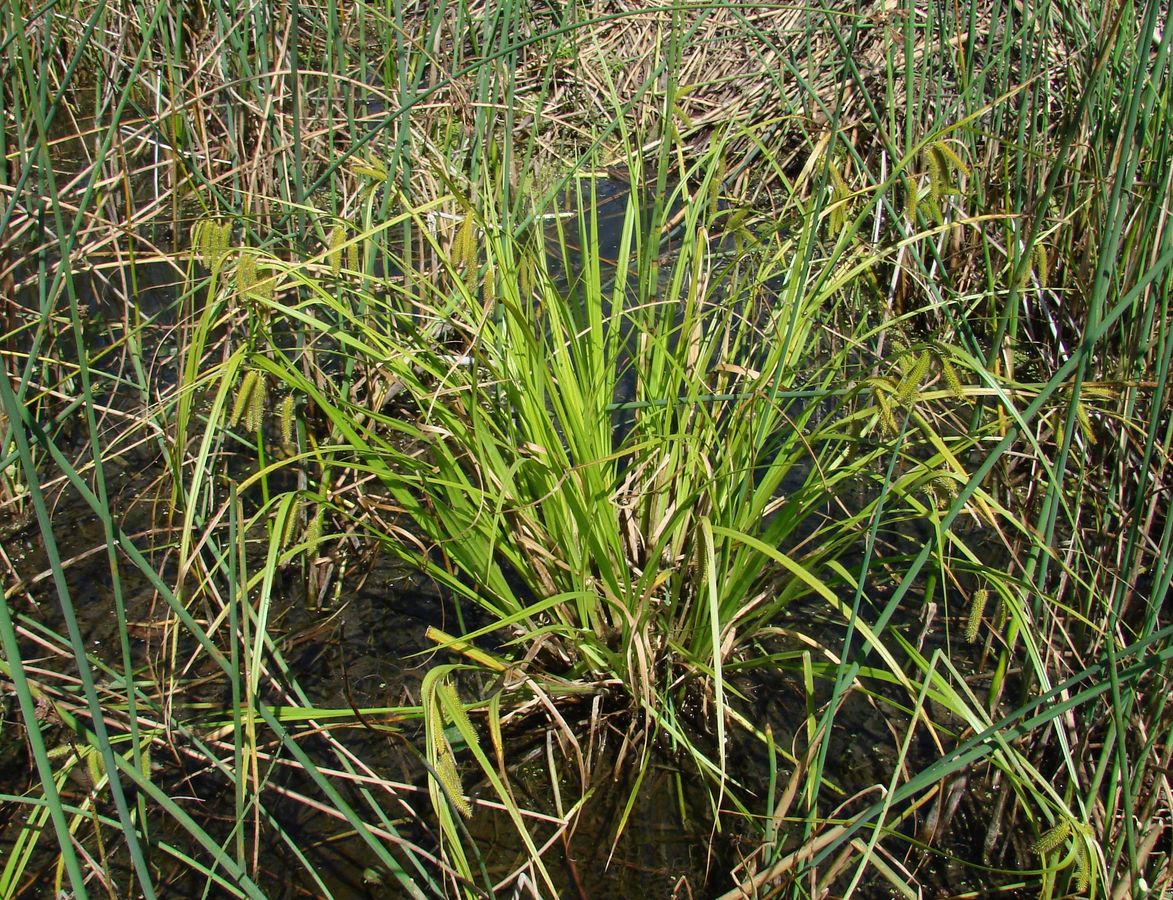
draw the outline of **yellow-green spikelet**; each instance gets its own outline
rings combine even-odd
[[[292,502],[286,519],[284,525],[281,538],[281,548],[283,551],[292,545],[294,540],[295,531],[301,519],[301,515],[304,505],[303,499],[299,496]]]
[[[957,371],[948,358],[942,356],[940,361],[942,376],[948,391],[957,399],[965,399],[965,390]]]
[[[885,390],[879,389],[874,392],[875,398],[879,412],[879,419],[882,430],[887,436],[895,436],[899,431],[900,426],[893,409],[892,401]]]
[[[293,439],[294,433],[296,398],[293,393],[289,393],[282,400],[279,411],[282,450],[291,455],[296,449]]]
[[[243,423],[247,430],[255,432],[261,428],[268,405],[268,380],[265,373],[257,373],[255,384],[249,398],[248,406],[245,412]]]
[[[984,588],[975,591],[972,596],[964,636],[966,643],[972,643],[976,641],[990,592]]]
[[[1035,852],[1041,854],[1049,853],[1059,847],[1071,833],[1072,828],[1070,819],[1064,818],[1037,838],[1031,845],[1031,849]]]
[[[460,778],[451,749],[441,735],[438,739],[435,768],[437,777],[449,799],[462,816],[468,818],[472,816],[472,809],[471,805],[464,795]]]
[[[309,518],[304,539],[309,548],[310,552],[315,552],[317,545],[321,540],[324,532],[324,511],[319,504],[315,509],[314,514]]]
[[[896,400],[901,409],[907,409],[919,392],[921,384],[929,368],[930,357],[927,351],[920,354],[902,378],[897,388],[896,395]]]
[[[228,424],[232,428],[239,422],[244,412],[249,406],[252,394],[255,388],[259,372],[254,369],[247,369],[241,379],[234,401]]]
[[[328,248],[326,257],[332,276],[337,277],[341,272],[343,257],[343,248],[346,241],[346,232],[342,226],[336,226],[330,233],[328,237]]]
[[[471,213],[464,218],[457,230],[453,243],[453,263],[456,268],[463,271],[466,284],[471,284],[476,277],[477,259],[475,240],[475,221]]]

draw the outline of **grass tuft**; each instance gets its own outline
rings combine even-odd
[[[615,811],[608,845],[642,815],[639,788],[670,762],[681,820],[704,821],[718,883],[692,871],[691,892],[773,896],[884,891],[910,896],[1018,889],[1040,895],[1163,893],[1172,882],[1168,845],[1170,515],[1170,141],[1168,4],[736,4],[232,3],[17,2],[0,7],[0,516],[3,844],[0,897],[52,894],[267,896],[295,881],[316,897],[344,893],[329,873],[350,868],[411,897],[600,891],[573,862],[596,803]],[[385,660],[380,627],[351,638],[361,584],[413,584],[420,658]],[[352,675],[385,666],[407,674],[369,704]],[[484,835],[498,806],[518,857],[500,860]],[[523,746],[533,733],[553,790],[533,790]],[[627,797],[611,798],[603,767],[632,773]],[[1025,822],[1057,822],[1035,841],[1008,839]],[[344,657],[337,685],[317,676]]]

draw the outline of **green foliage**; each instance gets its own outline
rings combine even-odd
[[[519,833],[526,876],[552,896],[563,887],[542,849],[572,831],[590,789],[544,818],[521,807],[509,782],[509,714],[540,707],[568,748],[578,739],[560,698],[591,695],[607,724],[622,720],[632,769],[646,773],[658,745],[707,778],[713,817],[759,829],[737,895],[886,889],[910,896],[938,889],[905,855],[910,838],[1043,896],[1167,890],[1162,780],[1168,762],[1169,566],[1169,311],[1170,35],[1162,4],[888,4],[880,11],[693,3],[658,8],[403,2],[233,6],[14,2],[0,10],[0,295],[0,530],[7,581],[0,617],[6,728],[32,763],[10,792],[0,897],[29,891],[158,895],[180,871],[197,892],[265,896],[265,848],[276,846],[327,896],[312,855],[343,836],[364,843],[370,879],[417,897],[522,889],[479,853],[474,780]],[[458,607],[458,634],[439,643],[463,662],[432,664],[411,707],[335,708],[310,699],[288,659],[289,582],[326,606],[349,592],[363,540],[422,569]],[[992,786],[1005,799],[993,830],[1038,821],[1040,836],[987,861],[949,830],[950,798],[978,807]],[[864,704],[893,735],[876,779],[845,804],[835,759]],[[392,731],[423,760],[417,785],[390,786],[340,726]],[[88,641],[82,603],[99,582],[116,627],[103,645]],[[299,805],[336,829],[312,848],[301,843],[288,816]],[[607,224],[602,170],[631,181],[618,227]],[[757,683],[792,687],[797,705],[764,713],[749,699]],[[18,552],[31,540],[45,551],[35,572]],[[158,302],[159,282],[180,284],[174,303]],[[420,735],[380,721],[419,721]],[[411,843],[430,826],[438,846]]]

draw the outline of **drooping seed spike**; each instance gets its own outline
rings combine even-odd
[[[914,179],[908,176],[903,176],[903,184],[905,204],[905,218],[911,224],[915,224],[919,201],[919,189]]]
[[[346,269],[350,272],[358,272],[360,264],[360,249],[358,241],[352,241],[346,247]]]
[[[192,227],[190,236],[192,249],[199,260],[206,263],[210,255],[208,243],[210,220],[201,217]]]
[[[976,641],[990,592],[984,588],[973,592],[964,636],[967,643],[972,643]]]
[[[237,389],[232,410],[229,419],[229,426],[234,427],[240,420],[242,415],[249,405],[252,392],[254,391],[258,375],[257,370],[249,368],[244,374]]]
[[[257,282],[256,257],[252,252],[243,251],[240,255],[237,265],[236,276],[236,285],[238,293],[242,296],[248,296]]]
[[[1049,263],[1047,253],[1045,246],[1041,241],[1037,241],[1034,246],[1034,255],[1035,273],[1039,283],[1040,288],[1046,289],[1049,277]]]
[[[435,768],[438,779],[443,787],[446,794],[459,813],[466,818],[472,818],[472,806],[464,795],[461,781],[452,751],[441,734],[437,739],[437,747]]]
[[[324,512],[320,505],[315,510],[313,516],[309,519],[305,534],[304,541],[307,545],[311,554],[316,552],[317,545],[321,541],[324,530]]]
[[[965,390],[957,371],[948,358],[942,357],[940,361],[942,374],[943,379],[948,390],[956,399],[965,399]]]
[[[949,140],[939,140],[933,144],[932,148],[941,158],[942,164],[966,178],[971,174],[968,166],[956,151]]]
[[[285,550],[293,544],[295,533],[300,522],[302,510],[304,502],[299,495],[292,503],[288,511],[288,515],[285,521],[281,539],[281,549]]]
[[[925,156],[930,189],[929,197],[935,209],[939,212],[941,200],[945,196],[948,176],[944,168],[944,164],[939,154],[935,152],[934,148],[930,147]]]
[[[473,730],[465,708],[461,702],[455,688],[450,682],[444,681],[439,686],[442,701],[450,719],[462,733]]]
[[[930,362],[930,357],[927,351],[921,353],[902,378],[896,392],[897,403],[903,408],[907,409],[919,393],[921,383],[927,373]]]
[[[1087,893],[1090,886],[1092,871],[1092,855],[1085,838],[1082,834],[1075,844],[1077,893],[1083,895]],[[1085,826],[1080,825],[1080,831],[1086,830]]]
[[[282,449],[289,454],[295,450],[293,439],[294,433],[294,414],[296,406],[296,399],[294,393],[289,393],[282,400],[279,410],[280,425]]]
[[[341,226],[337,226],[329,233],[327,259],[332,277],[339,277],[342,265],[343,249],[346,239],[346,232]]]
[[[1096,437],[1092,427],[1092,423],[1085,404],[1081,399],[1076,404],[1076,417],[1080,432],[1088,444],[1096,444]]]
[[[899,431],[899,424],[892,408],[892,402],[884,392],[878,391],[875,395],[879,410],[880,422],[885,433],[889,436],[895,436]]]
[[[1031,845],[1031,849],[1036,853],[1041,854],[1049,853],[1059,847],[1071,833],[1071,821],[1064,817],[1062,820],[1039,836]]]
[[[228,256],[232,227],[231,221],[222,221],[213,231],[212,245],[213,271],[218,273]]]
[[[243,423],[246,429],[252,432],[260,431],[268,405],[268,380],[266,374],[258,371],[254,387],[250,395]]]
[[[475,220],[471,213],[463,219],[457,230],[453,243],[453,263],[456,268],[463,271],[466,283],[470,282],[475,276],[477,260],[475,241]]]

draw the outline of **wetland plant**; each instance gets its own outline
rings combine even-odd
[[[329,897],[384,878],[412,897],[585,890],[554,858],[605,785],[590,768],[604,735],[635,776],[608,842],[630,827],[640,782],[660,762],[707,786],[706,820],[738,833],[737,858],[702,889],[739,896],[1026,889],[1042,895],[1160,896],[1170,884],[1168,660],[1169,483],[1169,45],[1162,3],[781,5],[448,3],[134,4],[54,1],[3,7],[0,203],[0,492],[6,595],[0,609],[5,831],[0,894],[201,891],[264,897],[289,863],[307,874],[305,893]],[[295,662],[299,616],[333,629],[372,551],[400,557],[435,585],[426,670],[401,701],[356,704],[343,660],[344,703],[324,696]],[[520,802],[511,734],[542,721],[553,805]],[[493,859],[471,828],[495,804],[518,836],[521,861]],[[869,722],[880,732],[859,783],[845,763]],[[394,744],[394,767],[358,738]],[[604,214],[616,176],[631,186]]]

